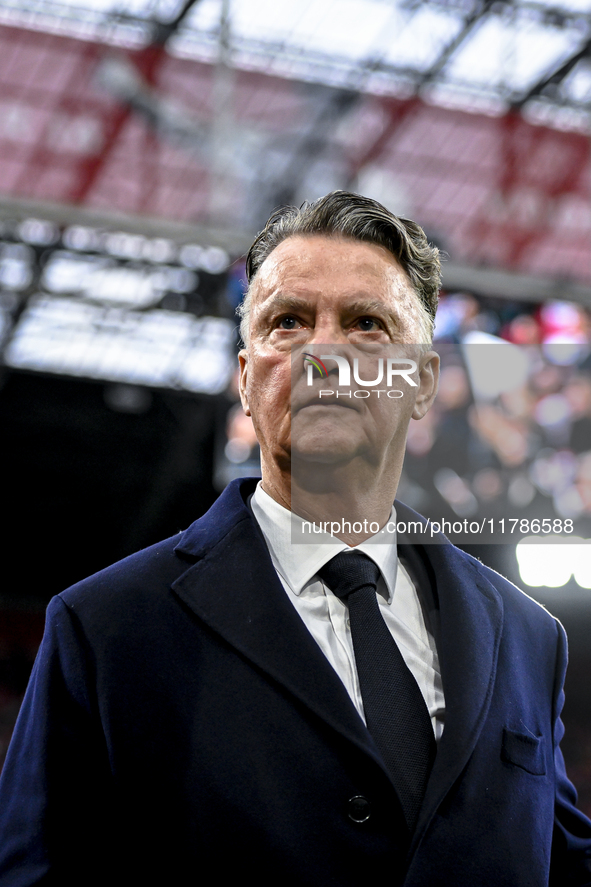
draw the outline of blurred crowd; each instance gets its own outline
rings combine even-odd
[[[591,534],[591,314],[579,305],[561,301],[524,307],[499,300],[477,299],[468,293],[442,295],[435,332],[435,346],[442,358],[440,389],[434,408],[419,422],[411,421],[405,465],[399,493],[401,500],[435,519],[499,517],[571,519],[587,539]],[[258,448],[252,425],[237,402],[228,413],[225,448],[219,455],[216,473],[219,487],[235,476],[258,473]]]
[[[405,489],[400,492],[412,505],[439,513],[442,509],[461,517],[571,518],[585,532],[591,520],[591,316],[581,306],[564,302],[554,302],[520,311],[506,304],[496,308],[463,293],[443,297],[435,333],[435,345],[442,358],[440,389],[435,406],[423,420],[411,423],[405,467]]]

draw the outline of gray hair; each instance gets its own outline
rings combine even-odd
[[[381,246],[392,253],[406,273],[418,298],[420,334],[426,344],[431,341],[441,282],[441,272],[439,250],[428,242],[424,230],[413,221],[396,216],[375,200],[348,191],[334,191],[312,203],[305,203],[299,208],[292,206],[282,207],[273,212],[264,228],[256,237],[246,257],[247,292],[237,311],[240,318],[240,334],[244,343],[248,344],[252,285],[263,262],[280,243],[291,236],[312,235],[338,236]]]

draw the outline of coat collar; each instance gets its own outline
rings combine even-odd
[[[253,494],[258,482],[258,478],[242,478],[231,482],[225,489],[206,514],[196,521],[183,533],[179,542],[175,548],[175,552],[197,558],[203,557],[242,521],[251,520],[252,516],[247,505],[248,498]]]
[[[445,724],[414,838],[415,847],[437,807],[461,773],[474,749],[489,709],[496,676],[498,653],[503,624],[503,601],[498,591],[486,578],[477,561],[451,544],[441,533],[433,544],[417,545],[399,544],[399,552],[419,586],[424,582],[430,587],[428,608],[433,622],[446,705]],[[396,502],[398,520],[426,522],[424,518],[401,503]]]

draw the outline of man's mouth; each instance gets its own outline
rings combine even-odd
[[[359,412],[362,401],[348,397],[337,396],[337,392],[330,389],[322,389],[322,397],[320,390],[299,402],[292,403],[292,414],[297,413],[304,409],[312,407],[341,407]]]

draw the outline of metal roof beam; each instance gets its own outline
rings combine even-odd
[[[171,20],[167,22],[159,21],[154,21],[152,26],[153,28],[151,38],[152,45],[157,45],[164,46],[170,37],[175,34],[190,12],[201,0],[185,0],[185,2],[175,17]]]
[[[310,165],[322,158],[324,151],[329,144],[328,133],[334,129],[340,119],[348,113],[359,99],[360,94],[352,90],[318,87],[318,93],[326,93],[318,103],[315,112],[308,122],[308,126],[299,139],[292,140],[288,159],[282,170],[271,178],[265,179],[261,194],[259,213],[263,222],[270,210],[279,204],[289,203],[294,200],[302,181],[304,173]]]
[[[520,99],[512,103],[513,109],[520,109],[530,100],[536,96],[541,95],[546,87],[550,85],[559,85],[582,59],[591,58],[591,38],[589,38],[580,50],[560,65],[553,71],[542,78],[529,90],[527,94]]]
[[[220,246],[234,256],[244,255],[252,242],[253,232],[222,227],[184,223],[158,218],[105,211],[92,208],[45,201],[3,197],[0,201],[0,220],[34,218],[47,219],[60,226],[85,225],[102,229],[141,234],[147,237],[166,237],[180,244],[191,243]],[[442,266],[444,289],[449,292],[461,290],[476,294],[534,303],[541,303],[548,300],[568,300],[591,308],[591,286],[576,281],[547,276],[542,277],[489,267],[477,267],[454,261],[445,261]]]
[[[438,58],[427,72],[423,76],[420,83],[422,85],[429,82],[437,77],[452,56],[460,46],[471,33],[479,22],[485,17],[496,0],[484,0],[477,10],[466,17],[463,26],[460,31],[441,52]]]

